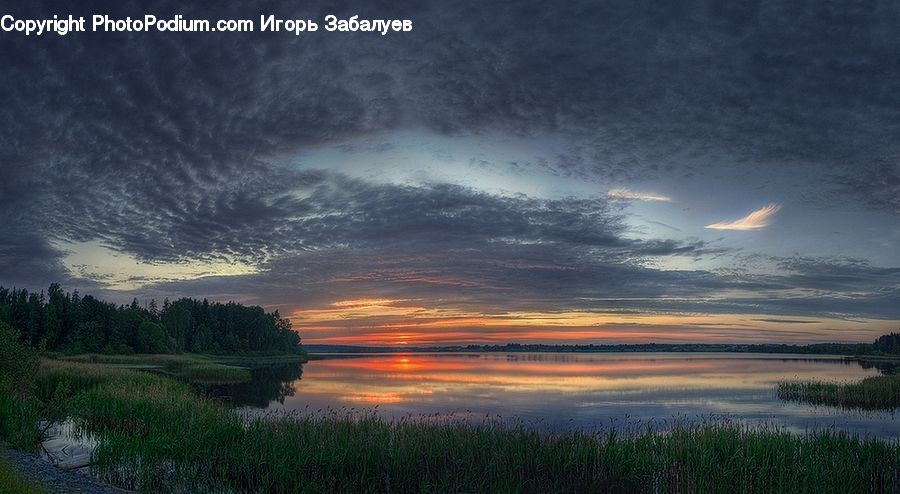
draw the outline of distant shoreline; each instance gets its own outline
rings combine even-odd
[[[502,345],[405,346],[368,346],[303,344],[304,350],[310,355],[335,354],[417,353],[459,353],[470,352],[493,353],[514,353],[518,352],[539,353],[643,353],[658,352],[681,353],[772,353],[822,355],[838,355],[850,357],[861,356],[869,358],[885,358],[886,356],[872,353],[870,345],[846,343],[821,343],[805,345],[779,344],[667,344],[659,343],[637,344],[566,345],[522,344],[513,343]]]

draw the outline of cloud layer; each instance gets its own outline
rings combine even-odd
[[[900,48],[898,8],[891,2],[749,2],[728,6],[698,1],[645,4],[623,1],[559,4],[528,0],[512,5],[471,1],[344,3],[251,2],[200,7],[164,0],[148,6],[117,2],[90,2],[64,7],[77,16],[106,11],[113,17],[181,14],[188,18],[323,17],[326,13],[414,19],[414,32],[387,36],[321,32],[299,37],[282,33],[209,34],[171,33],[73,34],[65,38],[0,35],[0,112],[0,284],[38,288],[54,281],[115,297],[185,295],[233,298],[302,312],[357,298],[416,301],[414,306],[458,314],[539,313],[752,314],[764,325],[806,317],[826,320],[816,338],[851,318],[898,321],[899,260],[890,225],[897,220],[900,177],[900,66],[891,62]],[[382,144],[364,154],[391,147],[396,133],[442,137],[459,144],[412,165],[431,178],[451,159],[549,181],[578,182],[581,191],[553,199],[534,197],[502,182],[507,194],[440,180],[394,182],[333,171],[340,153],[309,163],[302,158],[329,146],[350,146],[369,136]],[[701,236],[711,214],[790,196],[807,210],[863,214],[880,246],[852,253],[824,249],[820,236],[843,227],[837,220],[823,221],[792,256]],[[534,143],[534,158],[479,163],[477,144],[485,136]],[[711,223],[709,230],[754,230],[770,225],[780,206],[772,203],[737,220]],[[112,271],[103,253],[146,264],[146,269],[114,284],[104,274]],[[657,208],[648,224],[679,226],[638,235],[632,225],[634,208]],[[32,3],[9,7],[18,18],[62,13],[56,4]],[[180,268],[231,265],[241,276]],[[67,259],[91,259],[91,248],[96,266],[67,266]],[[109,289],[112,285],[141,287],[124,295]]]
[[[607,192],[608,197],[615,200],[630,200],[656,202],[670,202],[672,199],[666,196],[658,194],[645,192],[636,192],[626,188],[616,188]]]

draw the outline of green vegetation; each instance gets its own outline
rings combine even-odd
[[[308,354],[285,354],[254,354],[232,355],[218,355],[211,357],[217,362],[228,365],[233,365],[248,368],[257,368],[268,367],[280,364],[293,364],[305,362],[310,358]]]
[[[117,305],[101,301],[93,297],[64,292],[58,284],[51,284],[46,294],[0,287],[0,323],[5,323],[16,331],[20,341],[44,351],[57,351],[71,354],[88,353],[121,354],[143,353],[154,354],[191,352],[213,354],[239,354],[265,352],[302,353],[299,335],[291,329],[291,323],[277,312],[267,313],[260,307],[249,307],[231,302],[226,304],[183,298],[170,303],[167,298],[160,309],[152,299],[146,307],[141,307],[136,299],[129,305]]]
[[[250,372],[246,368],[223,364],[219,358],[205,355],[184,354],[144,355],[122,355],[82,354],[73,356],[61,356],[60,360],[76,362],[103,364],[149,370],[185,380],[203,383],[233,383],[244,382],[250,379]],[[296,360],[299,356],[291,355],[287,356]],[[242,360],[237,358],[229,361],[239,362]]]
[[[891,492],[900,473],[900,446],[828,431],[799,437],[778,429],[750,429],[731,424],[678,427],[666,434],[649,431],[630,435],[573,433],[547,435],[527,426],[498,422],[430,421],[426,418],[384,421],[367,412],[333,410],[312,414],[246,419],[222,403],[197,396],[186,384],[158,375],[102,364],[44,360],[32,387],[36,401],[58,403],[83,432],[91,434],[100,442],[93,456],[95,473],[114,484],[147,492],[196,492],[233,490],[239,492],[556,492],[652,491],[705,492],[729,491],[830,492]]]
[[[38,401],[32,396],[38,364],[37,356],[33,350],[19,343],[15,334],[11,329],[0,323],[0,440],[14,447],[32,447],[40,437],[38,423],[41,413]]]
[[[900,355],[900,333],[893,333],[879,337],[863,351],[858,352],[858,359],[866,366],[881,368],[883,372],[893,371],[885,375],[868,377],[856,383],[805,381],[787,381],[779,383],[776,389],[777,395],[781,400],[796,401],[816,405],[834,406],[849,409],[874,410],[892,410],[900,407],[900,374],[893,370]]]
[[[802,402],[817,405],[826,405],[852,409],[875,410],[890,410],[900,407],[900,375],[892,374],[868,377],[856,383],[822,382],[782,382],[777,385],[777,396],[782,399]]]
[[[7,494],[39,494],[44,491],[37,486],[32,482],[26,481],[8,465],[4,458],[2,449],[0,452],[0,492]]]
[[[880,336],[873,344],[873,350],[878,353],[900,355],[900,333],[891,333],[889,334]]]

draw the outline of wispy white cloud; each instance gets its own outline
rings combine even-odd
[[[608,191],[608,197],[617,200],[631,200],[657,202],[668,202],[672,200],[670,197],[652,193],[638,192],[625,188],[618,188]]]
[[[723,222],[711,224],[706,226],[707,229],[726,230],[738,230],[738,231],[759,229],[770,225],[773,217],[781,208],[780,204],[771,203],[750,213],[744,217],[731,222]]]

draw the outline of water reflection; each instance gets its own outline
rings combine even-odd
[[[859,365],[866,369],[876,369],[884,374],[889,374],[896,373],[900,368],[900,367],[896,361],[881,361],[876,360],[872,361],[860,361]]]
[[[300,380],[303,372],[303,365],[296,363],[275,365],[250,369],[251,379],[243,383],[231,384],[209,384],[191,383],[200,394],[218,399],[235,406],[267,407],[271,403],[283,404],[287,398],[295,396],[295,383]]]
[[[237,405],[249,405],[248,410],[301,411],[331,408],[373,408],[387,417],[431,415],[513,416],[549,430],[576,428],[618,427],[622,424],[665,424],[677,421],[705,420],[711,417],[727,417],[750,423],[766,423],[800,431],[812,428],[835,427],[853,432],[892,438],[900,438],[900,426],[891,413],[850,411],[782,402],[775,397],[774,384],[783,379],[809,379],[849,381],[880,373],[878,368],[839,358],[774,355],[718,354],[633,354],[473,353],[469,354],[406,354],[372,355],[311,361],[304,366],[302,380],[289,381],[289,373],[272,374],[273,382],[262,383],[263,375],[241,386],[222,387],[221,396],[231,395]]]

